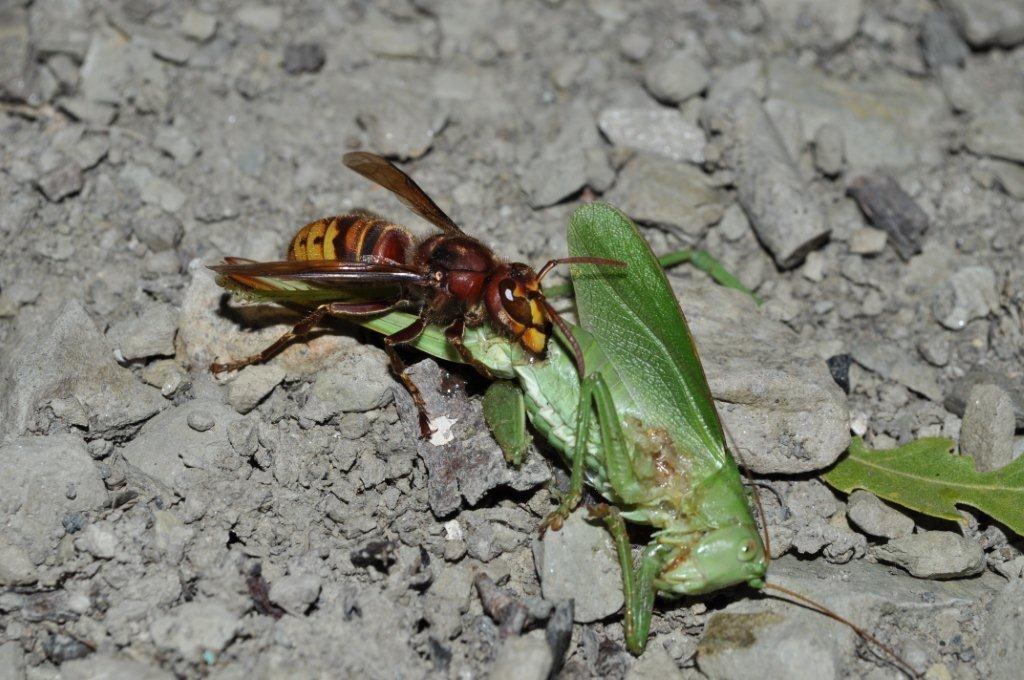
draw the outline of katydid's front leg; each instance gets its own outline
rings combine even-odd
[[[603,519],[614,541],[622,575],[625,606],[624,628],[627,647],[631,653],[638,656],[643,652],[647,639],[653,612],[655,590],[653,582],[663,565],[662,553],[665,547],[655,543],[649,544],[642,553],[638,563],[634,566],[631,543],[623,520],[617,508],[603,504],[590,508],[591,517]]]

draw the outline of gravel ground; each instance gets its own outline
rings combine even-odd
[[[311,219],[366,206],[427,232],[385,192],[344,169],[340,155],[355,148],[383,153],[403,164],[455,219],[507,257],[538,263],[565,253],[566,218],[578,203],[600,195],[637,219],[657,251],[693,245],[714,253],[767,301],[761,308],[682,266],[670,273],[701,350],[722,415],[762,484],[776,558],[770,578],[820,599],[885,641],[928,678],[1013,678],[1024,664],[1019,625],[1024,605],[1020,538],[966,511],[961,526],[900,512],[867,493],[838,496],[813,477],[846,450],[852,432],[879,449],[931,434],[954,437],[982,469],[998,469],[1020,454],[1024,417],[1024,268],[1024,7],[1019,0],[686,0],[675,2],[611,0],[394,0],[333,3],[133,0],[9,0],[0,6],[0,614],[0,678],[131,678],[479,677],[898,678],[845,628],[806,611],[741,590],[658,605],[647,652],[635,659],[623,649],[619,576],[608,536],[578,516],[539,542],[536,526],[552,506],[547,482],[566,482],[547,451],[532,451],[521,470],[508,469],[480,419],[481,380],[461,369],[424,360],[412,370],[434,412],[453,418],[454,441],[439,447],[419,440],[410,401],[389,375],[380,340],[342,325],[240,374],[214,379],[206,366],[262,348],[293,320],[285,311],[229,305],[204,266],[226,255],[277,260],[294,231]]]

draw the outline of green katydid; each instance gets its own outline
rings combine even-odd
[[[674,596],[704,593],[744,583],[756,588],[774,587],[853,627],[862,636],[894,656],[885,646],[857,627],[793,592],[765,583],[768,557],[751,512],[737,466],[732,458],[688,327],[659,264],[629,218],[608,205],[592,204],[579,208],[570,222],[569,241],[571,255],[626,262],[622,270],[593,265],[573,265],[571,271],[580,324],[569,329],[584,358],[587,374],[581,378],[574,356],[559,343],[549,343],[547,359],[539,361],[513,342],[483,326],[466,329],[462,342],[467,351],[496,378],[483,400],[486,418],[510,461],[517,464],[526,448],[525,413],[536,430],[563,455],[571,470],[571,487],[544,525],[556,528],[579,502],[585,482],[609,502],[591,510],[612,533],[623,574],[626,644],[633,653],[641,653],[647,639],[656,592]],[[464,359],[448,342],[442,329],[428,328],[411,346],[451,362]],[[412,323],[413,315],[396,312],[356,322],[389,336]],[[656,530],[635,566],[625,521],[651,525]],[[249,292],[262,299],[273,299],[274,279],[264,278],[268,291]],[[288,281],[286,299],[296,291],[297,282]]]

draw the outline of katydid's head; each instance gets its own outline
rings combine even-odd
[[[681,595],[701,594],[744,583],[756,588],[762,587],[768,562],[762,541],[754,525],[736,524],[711,530],[703,534],[695,545],[673,545],[665,555],[665,564],[657,578],[656,584],[659,589]]]

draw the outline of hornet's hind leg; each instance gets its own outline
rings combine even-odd
[[[231,362],[215,362],[210,365],[210,371],[216,374],[240,369],[248,365],[265,362],[275,356],[294,340],[310,332],[320,323],[325,315],[342,316],[362,316],[382,313],[391,309],[397,304],[397,300],[353,303],[336,302],[320,305],[314,309],[272,344],[260,352],[245,358]]]
[[[429,438],[432,433],[426,408],[425,402],[419,389],[406,372],[406,366],[394,346],[415,341],[423,332],[428,322],[422,317],[418,317],[411,325],[384,338],[385,348],[389,355],[392,371],[401,382],[411,396],[418,413],[420,431],[423,438]]]

